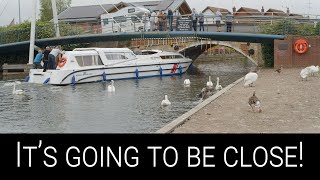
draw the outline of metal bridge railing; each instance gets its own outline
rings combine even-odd
[[[320,21],[319,16],[306,17],[286,16],[276,16],[273,14],[270,16],[259,15],[251,16],[246,16],[245,14],[241,16],[234,16],[232,23],[232,32],[251,33],[261,33],[260,25],[264,25],[273,24],[279,22],[290,22],[296,26],[303,25],[308,25],[316,27]],[[60,31],[60,36],[69,36],[89,34],[95,34],[106,33],[104,30],[104,21],[99,19],[94,21],[81,21],[81,19],[76,21],[70,22],[66,22],[60,21],[59,25]],[[0,28],[0,44],[5,44],[24,41],[28,41],[30,37],[30,28],[22,28],[18,29],[10,28]],[[46,23],[39,23],[36,28],[36,39],[51,38],[55,38],[55,31],[56,27],[51,21]],[[214,15],[204,15],[204,31],[208,31],[212,32],[217,31],[217,26]],[[132,21],[130,26],[134,26],[134,31],[140,31],[143,33],[144,29],[144,25],[141,21],[142,18],[138,18],[139,21]],[[221,31],[226,31],[226,17],[223,15],[221,25]],[[169,32],[169,19],[165,17],[164,22],[164,30]],[[176,26],[178,17],[189,17],[187,16],[173,16],[173,23],[174,31],[176,30],[175,26]],[[113,22],[111,22],[112,27],[109,31],[109,33],[115,32],[119,32],[118,26],[112,26]],[[284,31],[279,33],[283,35],[290,31]],[[125,26],[124,22],[120,22],[120,26],[126,27]],[[288,25],[284,23],[283,25],[285,30]],[[197,29],[199,32],[199,22],[197,22]],[[135,27],[143,25],[143,29]],[[318,34],[320,34],[320,27],[319,30]],[[121,32],[125,32],[122,29]]]

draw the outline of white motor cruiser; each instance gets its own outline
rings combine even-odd
[[[42,84],[63,85],[83,83],[114,80],[137,78],[143,78],[161,76],[167,76],[181,74],[187,71],[192,62],[192,60],[183,56],[179,53],[173,52],[165,52],[157,50],[149,51],[151,53],[145,53],[142,55],[137,55],[127,48],[78,48],[71,51],[66,51],[58,63],[56,70],[48,70],[44,73],[42,69],[31,69],[29,75],[28,82]]]

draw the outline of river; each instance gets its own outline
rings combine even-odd
[[[24,76],[19,78],[14,77],[4,80],[0,80],[0,133],[151,133],[156,131],[194,107],[201,102],[197,95],[206,84],[209,74],[212,78],[212,82],[216,84],[216,77],[220,77],[220,84],[225,87],[246,74],[250,69],[250,63],[246,60],[240,60],[236,61],[228,61],[196,62],[189,68],[188,72],[180,76],[147,78],[147,79],[120,80],[115,82],[116,93],[107,93],[107,87],[110,83],[93,83],[77,85],[75,87],[69,86],[58,87],[47,85],[39,85],[23,83]],[[8,82],[19,81],[23,82],[15,88],[25,90],[25,95],[12,95],[12,86],[6,86]],[[163,108],[160,104],[166,94],[173,105]],[[188,78],[191,82],[191,87],[184,87],[183,82]]]

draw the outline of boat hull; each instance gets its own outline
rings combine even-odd
[[[86,68],[75,70],[47,70],[46,72],[42,72],[42,69],[31,69],[29,76],[29,82],[39,84],[64,85],[85,83],[114,80],[119,80],[143,78],[147,78],[161,76],[166,76],[177,75],[185,73],[188,69],[192,62],[186,60],[186,62],[163,64],[151,64],[135,66],[127,66],[109,67],[103,66],[92,68]]]

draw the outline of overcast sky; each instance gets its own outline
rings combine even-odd
[[[294,13],[320,15],[320,0],[187,0],[191,8],[195,8],[199,11],[203,10],[207,6],[213,6],[226,8],[232,11],[233,3],[238,8],[242,6],[253,8],[256,8],[260,10],[262,5],[264,6],[266,10],[270,8],[278,9],[286,11],[286,7],[290,7],[291,12]],[[19,17],[18,0],[0,0],[0,26],[7,25],[14,19],[18,23]],[[122,1],[120,0],[72,0],[72,6],[79,6],[97,4],[99,3],[104,4],[117,3]],[[32,0],[20,0],[21,4],[21,17],[22,21],[30,19],[32,7],[31,9]],[[150,1],[150,0],[121,0],[125,2]],[[38,9],[37,14],[40,14]],[[39,8],[39,2],[37,7]]]

